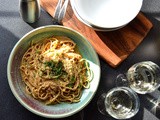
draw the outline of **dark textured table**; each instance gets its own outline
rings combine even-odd
[[[23,21],[20,17],[19,12],[19,0],[0,0],[0,120],[42,120],[47,119],[36,115],[32,113],[23,107],[16,99],[13,95],[9,87],[7,77],[7,64],[10,52],[18,40],[24,35],[35,28],[46,25],[52,25],[52,19],[45,11],[41,9],[41,15],[40,20],[33,24],[28,24]],[[113,120],[113,118],[105,116],[99,113],[97,107],[96,103],[98,98],[103,92],[107,92],[111,88],[115,87],[115,78],[119,73],[123,73],[132,65],[137,62],[143,61],[150,60],[160,65],[160,7],[160,0],[144,0],[143,5],[141,11],[152,21],[153,25],[152,29],[144,40],[128,58],[120,65],[116,68],[110,67],[105,61],[100,58],[101,68],[102,73],[101,74],[101,78],[98,90],[97,90],[96,94],[90,103],[83,110],[76,114],[67,118],[62,119],[64,120],[81,120],[82,118],[85,120]],[[146,95],[139,95],[141,102],[140,110],[136,116],[130,120],[158,120],[158,118],[150,112],[151,107],[151,103],[146,100]],[[152,93],[152,97],[156,99],[160,95],[159,91]]]

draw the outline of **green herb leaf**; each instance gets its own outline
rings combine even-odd
[[[56,60],[56,62],[52,60],[44,63],[46,67],[49,67],[51,69],[50,74],[53,78],[57,78],[61,76],[63,72],[63,63],[60,61],[57,62]]]

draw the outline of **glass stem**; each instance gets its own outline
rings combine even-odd
[[[125,74],[119,74],[116,78],[116,86],[119,87],[129,87],[129,83]]]

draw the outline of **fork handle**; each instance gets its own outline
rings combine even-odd
[[[63,18],[64,18],[67,8],[69,0],[65,0],[65,1],[60,11],[58,18],[58,23],[62,24],[61,23]]]
[[[55,9],[55,11],[53,17],[54,19],[58,21],[58,17],[60,13],[62,4],[62,0],[59,0]]]

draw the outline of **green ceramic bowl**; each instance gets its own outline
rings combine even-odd
[[[14,47],[10,55],[8,62],[7,74],[8,78],[9,85],[11,89],[11,90],[18,101],[26,108],[30,111],[38,115],[48,118],[62,118],[73,115],[74,114],[83,109],[92,99],[98,87],[100,79],[100,65],[98,57],[95,51],[89,42],[79,33],[69,28],[61,26],[49,25],[50,26],[46,26],[35,29],[23,36],[17,43]],[[72,39],[77,45],[79,50],[83,57],[84,58],[88,60],[90,64],[90,68],[93,72],[94,73],[94,77],[90,84],[90,88],[88,89],[84,89],[81,97],[80,102],[71,104],[67,103],[63,103],[55,105],[46,105],[33,98],[29,95],[25,93],[24,87],[24,83],[22,81],[19,68],[20,67],[20,63],[23,55],[28,48],[30,44],[31,41],[35,41],[34,42],[42,40],[42,39],[53,35],[61,35],[66,36]]]

